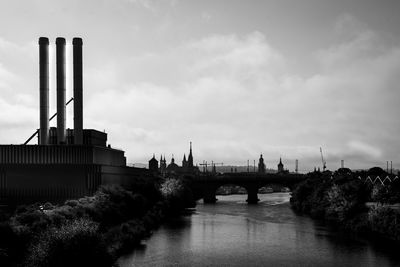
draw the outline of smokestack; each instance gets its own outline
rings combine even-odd
[[[83,79],[82,56],[82,44],[83,46],[82,38],[73,38],[73,83],[74,105],[74,143],[79,145],[83,145]]]
[[[56,40],[56,59],[57,81],[57,140],[58,144],[65,143],[65,132],[66,126],[65,128],[66,121],[65,117],[66,109],[66,85],[65,74],[66,70],[65,57],[65,38],[58,37]]]
[[[45,37],[40,37],[39,40],[39,80],[40,86],[39,84],[40,96],[40,127],[39,134],[40,138],[39,141],[39,145],[48,145],[49,125],[49,55],[48,53],[49,39]]]

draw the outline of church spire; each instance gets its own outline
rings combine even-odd
[[[186,156],[185,153],[182,161],[182,167],[187,167],[187,163]]]
[[[284,172],[284,165],[283,165],[281,157],[280,156],[280,161],[278,165],[278,173]]]
[[[187,163],[188,165],[188,167],[192,168],[194,166],[193,163],[192,147],[192,142],[190,142],[190,150]]]

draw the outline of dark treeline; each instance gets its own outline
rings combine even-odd
[[[138,179],[131,191],[115,185],[101,187],[94,196],[81,198],[76,200],[69,200],[60,205],[54,205],[50,203],[39,203],[18,207],[12,211],[0,213],[0,266],[112,266],[120,255],[129,252],[143,240],[151,235],[152,230],[156,229],[162,222],[170,216],[177,216],[186,207],[195,205],[191,192],[184,181],[177,179]]]
[[[328,172],[321,173],[315,172],[307,174],[307,179],[297,186],[297,188],[293,191],[291,199],[291,205],[294,210],[303,213],[308,214],[317,219],[323,219],[346,230],[362,234],[377,236],[397,241],[400,241],[400,211],[392,207],[391,204],[400,203],[400,179],[397,179],[383,186],[380,182],[374,184],[364,180],[368,175],[373,179],[379,176],[384,178],[387,174],[382,170],[378,168],[373,168],[368,172],[360,172],[354,173],[347,169],[340,169],[334,173]]]

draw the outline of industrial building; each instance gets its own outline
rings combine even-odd
[[[56,38],[56,65],[57,127],[49,127],[49,121],[55,116],[49,117],[49,39],[45,37],[39,37],[39,76],[40,110],[39,114],[40,120],[39,129],[22,145],[0,145],[0,202],[7,203],[27,203],[37,201],[63,201],[70,198],[76,198],[93,194],[101,184],[118,184],[129,187],[133,178],[147,174],[146,170],[126,166],[124,151],[112,148],[107,143],[107,133],[91,129],[83,129],[83,72],[82,49],[83,43],[81,38],[73,38],[73,111],[74,129],[66,129],[66,71],[65,50],[66,42],[65,38]],[[39,144],[33,146],[28,144],[37,135]]]

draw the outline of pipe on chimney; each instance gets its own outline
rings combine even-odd
[[[83,80],[82,45],[83,45],[82,38],[73,38],[73,83],[74,105],[74,144],[83,145]]]
[[[66,71],[65,56],[65,38],[58,37],[56,40],[56,62],[57,84],[57,144],[64,144],[66,140],[65,138],[66,126],[66,120],[65,116],[66,112],[66,82],[65,75]]]
[[[40,95],[39,99],[40,103],[40,116],[39,145],[47,145],[49,136],[49,52],[48,54],[49,39],[45,37],[40,37],[39,40],[39,87]]]

